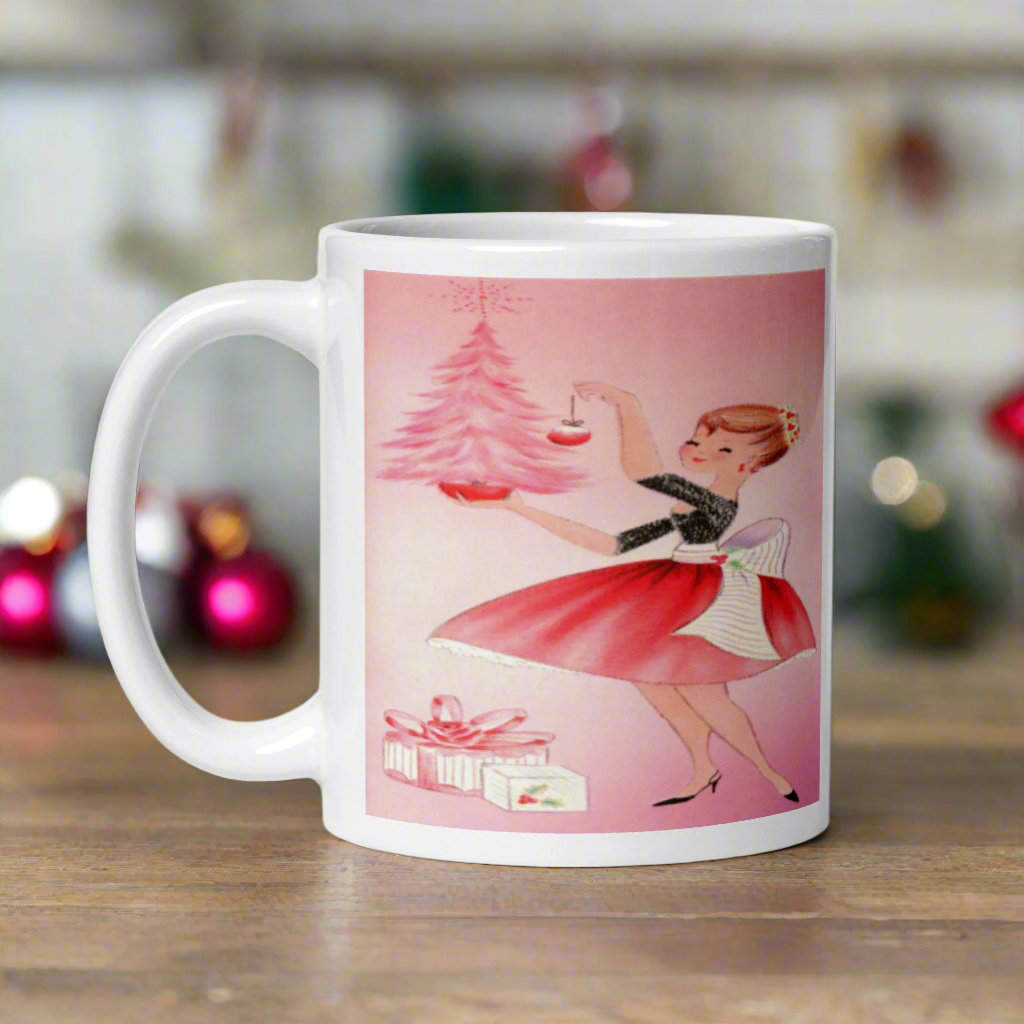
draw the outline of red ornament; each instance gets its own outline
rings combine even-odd
[[[548,439],[554,443],[564,446],[576,446],[584,444],[591,439],[591,432],[582,425],[582,421],[567,421],[549,431]]]
[[[513,488],[506,486],[488,484],[484,482],[475,481],[470,483],[451,483],[443,482],[438,485],[440,490],[450,497],[456,498],[460,497],[467,501],[502,500],[508,497]]]
[[[931,125],[918,121],[909,121],[897,131],[892,143],[890,159],[897,184],[907,202],[913,206],[923,210],[932,210],[940,206],[949,194],[952,176],[950,159],[939,135]]]
[[[560,425],[553,428],[547,436],[550,441],[556,444],[564,446],[576,446],[584,444],[591,439],[591,431],[584,426],[584,421],[575,419],[575,396],[571,396],[570,405],[570,418],[562,421]]]
[[[248,651],[270,647],[282,641],[288,634],[296,619],[297,605],[294,587],[289,575],[281,564],[270,554],[249,550],[235,559],[210,561],[199,567],[195,581],[199,623],[204,636],[214,646],[241,651]]]
[[[592,210],[610,211],[623,206],[630,198],[634,189],[633,172],[621,153],[615,134],[621,123],[621,106],[617,97],[605,90],[590,91],[583,99],[583,141],[570,155],[561,173],[559,182],[560,204],[563,209],[583,211]]]
[[[53,618],[52,597],[52,582],[58,559],[53,552],[43,555],[34,555],[20,548],[10,548],[0,551],[0,647],[39,652],[53,651],[59,648],[60,642]]]
[[[1006,397],[989,412],[988,420],[990,428],[997,437],[1011,447],[1024,455],[1024,388]]]

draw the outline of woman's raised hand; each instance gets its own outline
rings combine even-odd
[[[618,406],[634,397],[629,392],[609,383],[597,381],[575,381],[573,385],[578,395],[588,402],[592,397],[596,397],[613,406]]]
[[[518,491],[512,490],[505,499],[491,500],[477,500],[471,501],[467,500],[460,494],[449,496],[449,500],[461,506],[472,508],[492,508],[519,511],[526,507],[526,503]]]

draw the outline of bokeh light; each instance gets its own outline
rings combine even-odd
[[[217,581],[211,586],[208,595],[208,604],[213,615],[224,622],[234,624],[242,622],[251,617],[257,608],[256,596],[247,582],[237,579],[225,578]]]
[[[63,499],[57,487],[49,481],[38,477],[24,477],[11,484],[0,496],[0,539],[8,543],[23,545],[39,542],[56,535],[63,513]]]
[[[905,502],[913,495],[918,484],[919,477],[917,469],[907,458],[892,456],[883,459],[876,464],[872,473],[870,483],[872,492],[881,503],[889,505],[899,505]]]
[[[153,501],[138,508],[136,514],[136,555],[140,563],[171,573],[177,573],[183,570],[188,563],[190,555],[190,544],[185,522],[175,506],[169,502]]]
[[[633,189],[633,176],[631,170],[621,158],[613,154],[605,157],[591,170],[587,172],[584,182],[584,189],[588,200],[595,209],[603,211],[613,210],[623,205],[631,196]]]
[[[947,500],[945,492],[936,484],[926,480],[918,482],[913,494],[896,509],[900,518],[908,527],[917,530],[927,530],[936,526],[944,519],[947,508]]]
[[[27,572],[15,572],[0,581],[0,609],[10,620],[20,623],[31,622],[43,614],[47,604],[47,596],[44,586],[39,579]]]
[[[201,511],[197,524],[197,530],[209,548],[219,559],[235,559],[247,550],[251,539],[251,530],[245,517],[238,509],[223,505],[211,504]]]

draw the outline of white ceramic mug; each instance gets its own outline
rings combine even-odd
[[[372,219],[333,225],[320,234],[318,276],[310,282],[248,282],[211,288],[176,303],[144,330],[115,378],[99,428],[88,505],[91,562],[99,621],[113,666],[136,711],[165,746],[196,767],[242,781],[312,777],[322,786],[325,825],[335,836],[367,847],[425,857],[518,865],[621,865],[678,862],[758,853],[808,840],[828,825],[835,240],[828,226],[786,220],[639,214],[490,214]],[[321,683],[316,695],[290,713],[262,722],[230,722],[204,710],[182,690],[157,650],[139,594],[133,531],[139,457],[155,404],[177,367],[202,346],[229,335],[273,337],[306,356],[321,372]]]

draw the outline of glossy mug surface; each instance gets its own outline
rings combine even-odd
[[[496,214],[384,218],[330,226],[321,233],[318,276],[311,282],[252,282],[209,289],[172,306],[141,335],[114,382],[97,438],[89,503],[91,557],[100,623],[115,670],[135,707],[158,738],[193,765],[244,780],[314,777],[323,789],[325,827],[343,839],[381,850],[454,860],[549,866],[666,863],[758,853],[810,839],[828,825],[835,234],[825,225],[766,219],[674,215]],[[135,579],[133,516],[139,454],[154,403],[183,358],[215,339],[254,332],[276,338],[309,357],[321,371],[321,679],[318,694],[289,714],[259,723],[228,723],[196,705],[169,674],[148,630]]]

